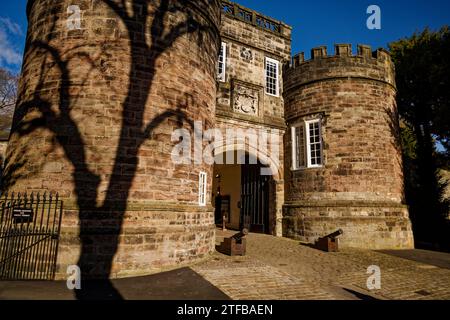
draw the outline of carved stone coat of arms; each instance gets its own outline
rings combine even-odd
[[[234,103],[233,108],[235,112],[237,112],[249,115],[258,115],[258,109],[259,95],[257,90],[250,88],[245,87],[241,85],[236,85],[234,89]]]

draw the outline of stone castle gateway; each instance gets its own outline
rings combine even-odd
[[[99,277],[119,277],[149,273],[202,259],[214,250],[215,224],[225,222],[228,228],[239,228],[311,242],[339,228],[344,229],[341,246],[380,249],[413,247],[412,231],[404,201],[401,153],[399,146],[394,67],[388,53],[381,49],[373,52],[369,46],[359,45],[355,56],[350,45],[338,44],[332,56],[324,46],[313,49],[308,62],[302,53],[291,58],[291,26],[225,0],[178,1],[108,0],[79,0],[81,28],[67,28],[69,1],[29,0],[27,11],[29,24],[17,106],[6,155],[5,191],[28,192],[56,191],[65,200],[57,264],[59,277],[64,277],[68,265],[79,265],[84,273]],[[232,141],[216,141],[215,156],[237,158],[239,154],[247,161],[211,165],[206,163],[176,164],[172,161],[173,147],[181,141],[173,139],[173,132],[181,129],[194,133],[195,122],[202,124],[202,130],[263,130],[279,141],[267,150],[241,136]],[[263,167],[274,168],[271,175],[260,175]]]

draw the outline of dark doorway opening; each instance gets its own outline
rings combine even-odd
[[[215,198],[215,221],[216,225],[218,225],[222,226],[225,219],[225,222],[229,222],[231,214],[230,209],[230,205],[231,199],[230,195],[225,195],[218,194]]]
[[[213,196],[212,203],[215,208],[215,223],[220,229],[225,225],[227,229],[234,230],[241,230],[246,227],[250,232],[271,234],[273,230],[270,219],[274,209],[270,204],[275,201],[275,193],[273,181],[273,176],[262,175],[265,166],[253,156],[246,154],[244,162],[244,154],[239,163],[231,164],[216,164],[214,168]],[[234,153],[235,159],[240,158],[236,151]]]

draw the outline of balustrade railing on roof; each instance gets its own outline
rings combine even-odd
[[[235,17],[243,21],[254,25],[264,30],[269,31],[276,33],[282,33],[282,27],[280,23],[258,14],[256,12],[248,10],[236,4],[226,0],[222,0],[222,12],[227,15]]]

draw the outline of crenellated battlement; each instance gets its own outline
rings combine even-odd
[[[311,82],[320,81],[337,78],[363,78],[385,82],[395,87],[395,69],[388,51],[382,48],[372,51],[371,47],[367,45],[357,45],[357,55],[352,55],[352,44],[336,44],[334,55],[328,55],[326,46],[315,47],[311,51],[311,60],[305,60],[305,54],[302,52],[294,56],[290,64],[286,66],[284,74],[285,76],[285,90],[299,85],[303,85]]]
[[[312,49],[310,60],[306,61],[303,53],[296,55],[284,73],[284,87],[285,117],[288,127],[285,138],[285,205],[283,211],[283,235],[300,241],[313,243],[324,235],[342,229],[344,233],[339,246],[371,249],[389,248],[402,249],[414,248],[413,236],[407,208],[404,203],[401,149],[398,143],[398,126],[395,81],[395,70],[389,52],[383,49],[373,51],[368,45],[358,45],[357,53],[353,54],[351,44],[336,44],[333,55],[329,55],[325,46]],[[312,152],[313,145],[320,144],[320,150]],[[312,158],[319,163],[318,167],[312,164]]]
[[[305,60],[304,56],[304,52],[299,53],[293,57],[290,67],[295,68],[303,63],[325,58],[341,57],[354,57],[358,58],[362,57],[380,60],[380,61],[384,61],[391,58],[389,52],[381,48],[375,51],[372,51],[371,46],[358,44],[357,49],[357,55],[353,56],[352,51],[352,44],[335,44],[335,53],[332,57],[328,55],[326,46],[321,46],[311,49],[311,60]]]

